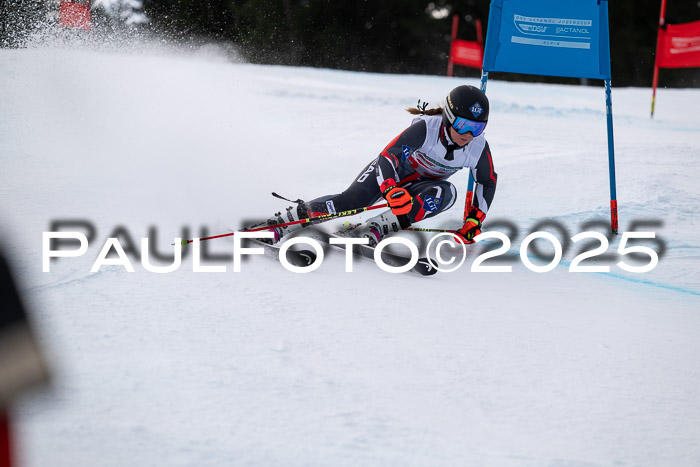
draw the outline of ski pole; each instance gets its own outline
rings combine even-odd
[[[288,226],[298,224],[315,224],[342,217],[350,216],[362,213],[368,211],[388,207],[387,203],[378,205],[358,208],[352,210],[344,211],[333,214],[327,214],[298,220],[285,223],[269,225],[251,229],[242,230],[238,232],[253,232]],[[230,232],[230,233],[201,238],[198,240],[202,241],[232,236],[237,232]],[[193,240],[182,240],[182,246],[193,242]]]
[[[445,229],[418,228],[409,227],[409,228],[403,230],[425,232],[448,233],[453,235],[460,243],[464,243],[460,238],[464,238],[459,235],[457,230]]]
[[[413,231],[426,232],[450,233],[454,233],[457,231],[455,230],[446,229],[442,229],[422,228],[409,227],[403,230]]]

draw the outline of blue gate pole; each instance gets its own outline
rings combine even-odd
[[[468,182],[467,193],[465,202],[465,206],[463,218],[463,223],[467,218],[471,209],[473,197],[474,181],[471,170],[469,170],[468,175]],[[482,74],[481,81],[480,90],[485,93],[488,77],[488,72],[482,69]]]
[[[481,83],[480,90],[485,93],[488,79],[488,72],[482,69]]]
[[[607,124],[608,147],[609,159],[610,196],[611,198],[611,228],[613,234],[618,234],[618,215],[616,191],[615,166],[614,153],[613,128],[611,90],[611,80],[606,78],[605,83],[606,104]]]

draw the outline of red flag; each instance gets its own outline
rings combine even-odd
[[[673,25],[669,25],[659,30],[659,34],[657,52],[657,66],[663,68],[671,68],[700,67],[700,20],[695,22]]]
[[[12,459],[10,447],[10,432],[9,421],[7,415],[0,410],[0,467],[10,467],[12,463]]]
[[[448,65],[447,76],[452,76],[453,66],[455,64],[463,66],[478,68],[482,68],[484,50],[482,33],[481,20],[477,19],[475,22],[477,37],[477,41],[457,40],[457,32],[459,19],[459,15],[454,14],[453,19],[450,49],[448,60]]]
[[[483,57],[483,46],[479,43],[475,41],[454,40],[451,46],[450,57],[451,61],[455,64],[469,67],[480,68],[482,67]]]
[[[87,5],[71,1],[61,1],[59,5],[59,24],[64,27],[66,27],[87,30],[91,30],[91,18],[89,6]]]

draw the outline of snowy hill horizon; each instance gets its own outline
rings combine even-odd
[[[459,84],[478,84],[475,79],[383,74],[231,63],[216,54],[126,53],[43,47],[0,51],[0,214],[5,253],[14,266],[55,377],[51,390],[24,399],[15,411],[21,465],[482,465],[527,466],[697,465],[700,461],[700,340],[700,223],[695,216],[700,205],[700,89],[658,89],[655,119],[649,119],[650,89],[612,87],[620,235],[611,238],[607,256],[582,263],[610,266],[610,273],[570,273],[570,264],[582,249],[569,238],[584,231],[607,233],[609,202],[604,88],[488,81],[491,115],[486,133],[499,179],[495,200],[483,226],[508,234],[511,273],[470,272],[476,249],[458,271],[425,278],[412,274],[389,274],[359,257],[352,273],[345,272],[343,252],[329,251],[321,268],[309,274],[292,274],[268,257],[251,257],[238,274],[231,271],[231,238],[209,241],[206,254],[223,257],[226,273],[194,273],[191,253],[172,274],[148,273],[133,256],[135,273],[116,265],[89,272],[106,239],[120,229],[136,242],[148,236],[162,255],[169,255],[173,237],[222,234],[266,218],[289,205],[269,193],[304,199],[341,192],[377,153],[412,121],[405,109],[420,100],[438,106],[448,91]],[[86,255],[52,261],[50,272],[42,272],[42,233],[67,220],[95,227]],[[568,245],[559,266],[543,274],[526,269],[518,252],[527,233],[546,230]],[[655,231],[656,239],[640,243],[657,251],[659,263],[651,272],[631,273],[616,266],[624,258],[617,254],[624,231]],[[463,170],[451,178],[460,195],[453,209],[416,227],[453,228],[460,226],[467,178]],[[323,224],[326,229],[340,228],[341,220]]]

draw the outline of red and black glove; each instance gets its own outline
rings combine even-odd
[[[407,214],[412,210],[413,199],[405,188],[398,187],[394,179],[387,179],[381,184],[380,189],[382,195],[387,202],[393,213],[398,216]]]
[[[474,237],[478,236],[481,232],[482,221],[484,220],[485,214],[477,208],[472,208],[469,213],[465,222],[462,227],[455,234],[457,240],[463,243],[470,244],[474,243]]]

